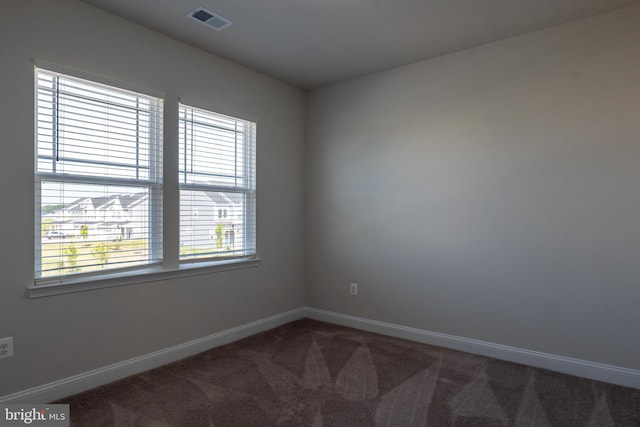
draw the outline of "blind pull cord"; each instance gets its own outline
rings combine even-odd
[[[55,76],[55,103],[54,107],[55,111],[54,116],[54,134],[55,142],[56,162],[59,162],[60,158],[59,157],[59,76]]]

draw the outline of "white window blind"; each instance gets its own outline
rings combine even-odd
[[[180,104],[179,110],[179,169],[180,191],[180,260],[185,261],[197,261],[210,258],[232,258],[252,256],[256,253],[255,220],[256,193],[255,188],[255,155],[256,127],[255,123]]]
[[[37,68],[35,90],[36,146],[35,205],[36,209],[35,276],[38,283],[63,281],[66,276],[92,275],[161,262],[162,250],[162,101],[157,98]]]

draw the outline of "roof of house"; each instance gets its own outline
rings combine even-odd
[[[104,209],[119,203],[123,209],[129,209],[134,207],[148,199],[148,192],[137,192],[139,193],[118,194],[102,197],[87,197],[79,198],[63,207],[61,210],[71,211],[74,210],[84,210],[90,206],[92,208],[96,210]],[[243,194],[240,193],[231,193],[207,191],[199,191],[201,197],[204,196],[216,205],[228,206],[232,205],[241,204]]]

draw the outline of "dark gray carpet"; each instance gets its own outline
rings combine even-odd
[[[346,426],[562,426],[640,426],[640,390],[626,388],[474,355],[304,319],[228,345],[216,348],[187,359],[59,401],[71,405],[71,421],[74,426]]]

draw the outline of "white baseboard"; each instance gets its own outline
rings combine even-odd
[[[306,311],[306,317],[313,319],[355,328],[381,334],[485,356],[586,378],[629,387],[640,389],[640,370],[625,368],[529,350],[472,339],[434,332],[352,316],[308,307]]]
[[[0,397],[0,404],[11,403],[40,403],[49,402],[69,396],[194,355],[212,348],[232,342],[305,317],[313,319],[410,340],[504,360],[614,384],[640,389],[640,371],[636,370],[518,348],[382,322],[313,308],[301,307],[178,345],[36,387],[8,395]]]
[[[213,334],[208,336],[114,364],[9,395],[0,397],[0,404],[11,403],[42,403],[49,402],[75,394],[133,375],[188,357],[218,346],[223,345],[290,322],[305,317],[306,308],[299,308]]]

